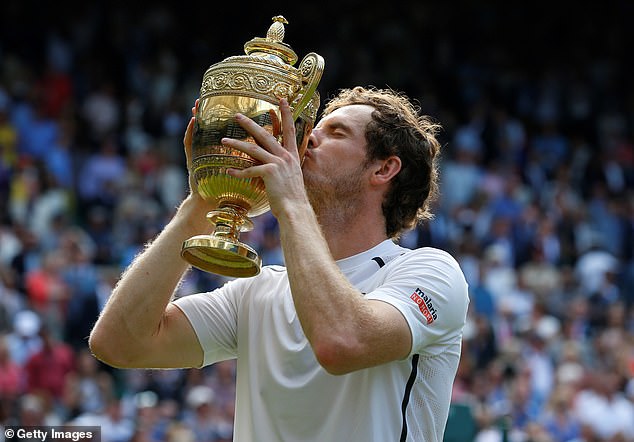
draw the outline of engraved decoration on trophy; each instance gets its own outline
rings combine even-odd
[[[211,234],[194,236],[183,243],[181,256],[192,265],[202,270],[230,277],[249,277],[259,273],[262,263],[258,254],[253,248],[239,240],[239,233],[253,229],[252,218],[264,213],[270,209],[263,181],[259,178],[238,179],[227,174],[227,168],[242,169],[258,164],[257,160],[240,151],[223,146],[220,141],[224,137],[254,142],[253,138],[235,121],[235,114],[240,113],[250,118],[280,140],[281,135],[274,132],[274,123],[269,113],[272,109],[280,122],[279,100],[286,97],[292,110],[300,159],[304,156],[310,132],[316,119],[321,97],[316,90],[324,69],[324,59],[316,53],[307,54],[296,69],[297,56],[290,46],[283,42],[286,20],[281,16],[275,16],[265,38],[254,38],[243,45],[246,55],[230,57],[209,67],[203,77],[193,134],[191,163],[189,167],[200,195],[216,208],[206,215],[215,228]]]

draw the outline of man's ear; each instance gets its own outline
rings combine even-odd
[[[400,172],[402,163],[398,156],[393,155],[383,160],[377,160],[376,164],[376,168],[371,179],[372,184],[379,185],[385,184],[390,182],[392,178]]]

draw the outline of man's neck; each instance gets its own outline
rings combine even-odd
[[[376,220],[372,218],[358,217],[354,219],[341,220],[341,219],[334,220],[321,216],[317,216],[333,259],[338,260],[352,256],[367,250],[379,244],[387,239],[382,220]]]

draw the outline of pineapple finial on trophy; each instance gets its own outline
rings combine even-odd
[[[283,16],[279,15],[272,18],[273,22],[269,28],[267,32],[267,39],[273,41],[278,42],[282,42],[284,38],[285,32],[284,24],[288,24],[288,22]]]
[[[290,65],[294,65],[298,59],[297,55],[290,46],[282,41],[285,35],[285,30],[284,25],[289,23],[283,16],[279,15],[272,18],[273,22],[270,26],[265,38],[256,37],[244,44],[245,54],[263,56],[269,58],[271,56],[278,57],[282,62]]]

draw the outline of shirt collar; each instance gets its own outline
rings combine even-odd
[[[347,272],[375,258],[373,257],[390,255],[402,249],[390,239],[386,239],[375,246],[363,252],[336,261],[336,263],[342,272]]]

